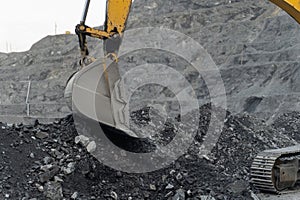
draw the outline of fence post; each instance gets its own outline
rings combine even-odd
[[[31,86],[31,81],[28,81],[28,85],[26,99],[26,103],[25,101],[26,104],[26,108],[28,118],[30,115],[30,109],[29,98]]]

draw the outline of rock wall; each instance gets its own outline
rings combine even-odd
[[[142,0],[134,2],[127,29],[152,26],[173,29],[193,38],[203,46],[212,57],[219,69],[225,86],[229,110],[235,113],[247,112],[267,120],[272,121],[284,112],[300,111],[299,82],[300,78],[299,65],[299,26],[292,18],[275,6],[267,1],[226,0],[200,1],[193,0],[185,1]],[[30,116],[50,116],[60,117],[70,113],[63,100],[63,93],[65,84],[70,75],[79,69],[78,61],[80,57],[76,35],[57,35],[47,37],[33,45],[29,51],[18,53],[0,54],[0,107],[0,115],[26,115],[27,110],[26,101],[28,86],[28,81],[32,81],[28,101],[31,107]],[[184,63],[172,56],[155,52],[144,54],[140,52],[129,55],[121,67],[122,74],[140,63],[162,63],[173,67],[177,70]],[[208,94],[204,81],[196,79],[193,71],[189,70],[184,76],[193,84],[199,98]],[[100,41],[90,39],[89,44],[92,54],[101,58],[102,46]]]
[[[299,33],[300,27],[291,17],[274,5],[267,1],[175,1],[165,1],[158,0],[154,1],[140,1],[135,3],[129,25],[131,28],[153,26],[174,29],[190,36],[202,45],[206,49],[218,66],[224,82],[229,110],[236,113],[247,112],[270,121],[271,122],[283,113],[298,110],[300,109],[299,102],[300,98],[299,91],[299,82],[300,78],[298,53],[299,55]]]

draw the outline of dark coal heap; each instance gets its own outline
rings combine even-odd
[[[205,195],[210,195],[216,199],[251,199],[251,193],[254,189],[249,185],[249,168],[253,159],[257,153],[265,149],[283,147],[294,144],[299,138],[296,134],[299,130],[299,113],[292,113],[281,116],[275,124],[267,126],[264,121],[247,115],[233,115],[227,112],[224,128],[218,142],[209,156],[202,157],[199,150],[210,120],[211,108],[209,104],[200,108],[200,119],[198,133],[195,138],[187,153],[164,169],[144,174],[130,174],[114,170],[102,164],[89,154],[81,143],[75,144],[76,131],[72,115],[48,125],[41,124],[37,121],[32,125],[24,125],[20,124],[14,125],[0,124],[0,150],[1,154],[0,171],[0,190],[1,198],[20,199],[43,199],[47,198],[52,199],[135,199],[199,199]]]

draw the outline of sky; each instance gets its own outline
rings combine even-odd
[[[41,39],[48,35],[62,34],[68,31],[74,33],[75,26],[80,22],[85,3],[85,0],[10,0],[1,2],[1,7],[0,22],[1,26],[0,31],[0,52],[17,52],[29,50],[32,45]],[[105,17],[106,0],[91,0],[90,8],[87,19],[86,25],[91,26],[98,26],[103,24]]]

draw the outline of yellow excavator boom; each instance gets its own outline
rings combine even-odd
[[[300,0],[269,0],[284,10],[290,15],[300,24]]]
[[[129,13],[131,8],[132,0],[107,0],[106,5],[106,20],[104,26],[104,30],[99,30],[85,25],[85,23],[87,16],[90,3],[90,0],[86,0],[86,2],[82,18],[80,22],[76,27],[75,31],[79,38],[79,43],[81,51],[82,59],[82,65],[84,60],[90,54],[87,47],[86,36],[94,37],[100,39],[104,40],[110,38],[116,34],[120,35],[124,32]]]
[[[119,34],[123,34],[122,33],[125,29],[126,22],[128,17],[132,1],[130,0],[108,0],[107,3],[106,20],[105,25],[106,33],[107,31],[110,35],[116,32]]]
[[[104,26],[104,30],[100,30],[86,26],[85,23],[88,11],[90,0],[86,0],[86,4],[84,10],[83,16],[81,22],[76,27],[76,32],[79,38],[80,47],[81,51],[82,59],[83,61],[89,54],[86,41],[86,36],[89,36],[105,40],[106,39],[111,37],[116,34],[122,35],[125,29],[126,24],[130,10],[132,2],[132,0],[106,0],[106,20]],[[300,0],[269,0],[287,12],[291,16],[300,24]]]

